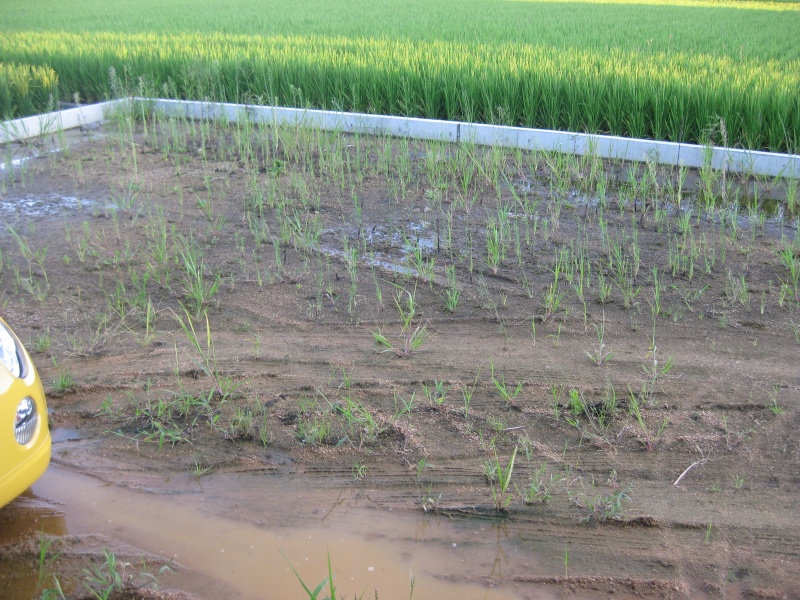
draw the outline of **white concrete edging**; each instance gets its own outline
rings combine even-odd
[[[705,164],[707,153],[711,153],[712,168],[748,174],[800,178],[800,155],[795,155],[630,138],[515,127],[332,111],[195,101],[133,98],[147,103],[150,108],[168,116],[201,119],[236,121],[240,118],[273,125],[303,126],[322,130],[394,136],[456,143],[466,141],[481,145],[561,152],[579,155],[595,154],[599,157],[639,162],[652,161],[662,164],[700,168]],[[104,113],[129,99],[114,101],[0,123],[0,143],[33,137],[60,127],[65,129],[103,120]]]
[[[9,121],[0,121],[0,144],[17,141],[21,141],[54,133],[60,130],[65,130],[102,122],[105,118],[106,113],[127,100],[115,100],[107,102],[89,105],[27,117]]]

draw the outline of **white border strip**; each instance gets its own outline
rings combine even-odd
[[[323,130],[382,135],[451,142],[467,141],[481,145],[561,152],[582,155],[594,153],[599,157],[639,162],[652,161],[662,164],[699,168],[704,165],[707,152],[711,151],[711,164],[713,168],[749,174],[800,178],[800,155],[783,154],[719,147],[708,148],[700,145],[536,129],[356,113],[264,106],[161,99],[142,99],[155,110],[169,116],[235,122],[240,118],[273,125],[304,126]],[[106,111],[129,100],[122,99],[114,101],[0,123],[0,143],[34,137],[61,128],[65,129],[101,121]]]
[[[104,121],[106,111],[110,110],[126,100],[115,100],[107,102],[47,113],[9,121],[0,121],[0,144],[24,140],[54,133],[59,130],[66,130]]]

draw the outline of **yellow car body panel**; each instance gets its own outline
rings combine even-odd
[[[32,361],[22,345],[6,325],[17,345],[17,349],[20,360],[25,362],[22,377],[16,377],[0,362],[0,507],[4,506],[30,487],[45,471],[50,461],[51,451],[51,439],[48,424],[46,401],[42,385]],[[29,442],[23,445],[18,442],[15,436],[15,426],[18,405],[26,396],[35,402],[38,417],[33,435]]]

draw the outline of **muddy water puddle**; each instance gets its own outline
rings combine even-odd
[[[458,522],[405,512],[370,508],[368,488],[315,490],[313,480],[271,475],[221,474],[196,479],[182,474],[169,478],[170,494],[136,492],[104,483],[91,477],[52,466],[27,496],[17,501],[20,506],[13,523],[0,519],[0,544],[18,541],[25,531],[41,531],[53,535],[99,535],[179,565],[178,573],[163,576],[160,584],[196,593],[199,597],[275,598],[302,597],[302,589],[292,566],[312,589],[327,577],[327,559],[330,554],[334,581],[340,592],[371,597],[376,590],[381,597],[406,597],[413,587],[413,598],[474,598],[501,599],[522,597],[512,584],[502,585],[503,571],[519,561],[524,550],[506,542],[490,521]]]
[[[67,212],[74,213],[78,211],[83,211],[90,215],[93,211],[111,209],[111,205],[68,195],[53,194],[46,196],[30,196],[0,199],[0,213],[5,214],[6,218],[17,217],[29,218],[58,215]]]

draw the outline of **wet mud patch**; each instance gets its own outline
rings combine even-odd
[[[156,120],[130,127],[111,121],[102,139],[78,139],[67,151],[7,167],[0,202],[6,208],[25,198],[75,197],[99,201],[33,214],[9,208],[14,229],[1,232],[0,308],[33,355],[48,394],[54,443],[52,467],[31,493],[0,511],[0,576],[40,598],[59,576],[69,597],[86,596],[86,573],[112,552],[125,564],[174,565],[177,571],[157,576],[159,588],[203,598],[236,597],[296,597],[302,589],[291,567],[313,588],[327,576],[328,554],[339,591],[420,598],[471,597],[782,597],[799,590],[797,496],[800,301],[792,274],[800,249],[787,181],[738,180],[709,171],[681,172],[463,145],[444,149],[440,144],[268,128]],[[38,577],[42,530],[56,543],[47,557],[60,555],[44,584]],[[754,191],[787,210],[758,205],[743,218],[739,199]],[[130,586],[116,597],[147,597]]]

